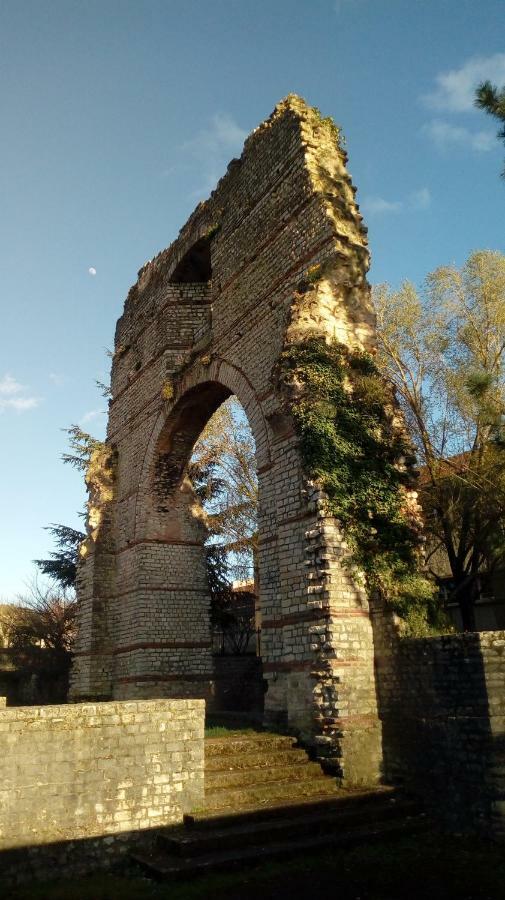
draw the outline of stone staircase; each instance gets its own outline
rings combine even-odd
[[[186,877],[314,852],[332,846],[349,846],[376,839],[387,839],[427,828],[427,821],[414,802],[389,788],[357,791],[346,791],[338,788],[334,778],[324,774],[319,764],[311,761],[305,751],[298,746],[295,738],[260,732],[205,739],[205,806],[185,817],[184,825],[161,830],[152,853],[135,853],[132,858],[151,876],[159,880]]]

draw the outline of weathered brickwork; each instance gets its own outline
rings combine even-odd
[[[353,348],[373,344],[374,322],[366,277],[368,262],[366,236],[335,128],[299,98],[290,95],[246,141],[240,160],[233,160],[209,200],[198,206],[172,245],[140,269],[138,282],[130,291],[116,331],[108,435],[108,469],[114,479],[114,493],[92,473],[91,486],[98,510],[80,573],[80,634],[72,682],[72,699],[171,696],[213,697],[213,670],[209,624],[209,599],[202,547],[205,536],[196,499],[184,472],[195,440],[218,405],[234,393],[246,411],[256,444],[259,485],[259,572],[264,673],[268,683],[264,715],[269,722],[281,721],[317,745],[348,782],[374,781],[379,771],[380,737],[375,696],[371,629],[366,598],[340,567],[345,547],[334,523],[323,518],[320,499],[304,478],[297,437],[275,374],[280,353],[290,343],[316,334],[338,339]],[[309,296],[303,289],[309,267],[320,265],[321,276]]]
[[[450,830],[476,832],[505,841],[505,632],[490,632],[450,635],[420,639],[397,639],[390,620],[380,621],[376,633],[377,675],[379,706],[383,729],[384,770],[387,781],[403,782],[417,789],[425,801],[430,801],[435,812]]]
[[[196,699],[117,702],[39,707],[0,707],[0,872],[10,863],[8,851],[30,847],[34,871],[42,865],[45,858],[41,848],[68,862],[70,850],[78,860],[79,844],[84,848],[83,855],[103,861],[114,848],[114,841],[124,844],[126,835],[136,836],[153,828],[181,821],[185,811],[202,804],[204,793],[203,752],[204,702]],[[28,863],[28,856],[23,856],[23,869]]]

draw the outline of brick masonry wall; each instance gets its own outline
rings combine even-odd
[[[505,631],[450,635],[423,639],[396,638],[393,628],[381,626],[376,657],[379,708],[382,724],[385,777],[388,781],[403,782],[414,787],[451,831],[475,832],[505,840]]]
[[[69,847],[76,856],[80,845],[89,859],[95,853],[103,865],[105,849],[110,853],[127,845],[126,837],[135,838],[151,829],[181,821],[185,811],[202,804],[204,793],[203,755],[204,703],[199,699],[116,702],[40,707],[0,707],[0,871],[8,869],[10,851],[22,851],[23,868],[35,857],[35,870],[45,856],[33,850],[55,852],[55,861],[63,859],[68,862]]]
[[[247,138],[240,160],[233,160],[208,200],[197,207],[173,244],[145,265],[130,291],[116,329],[107,438],[113,485],[96,468],[90,477],[92,523],[79,576],[80,630],[72,676],[71,696],[74,700],[182,696],[214,697],[216,692],[209,624],[209,595],[202,548],[205,536],[198,504],[184,472],[194,444],[210,416],[227,397],[234,393],[245,410],[255,441],[259,487],[258,560],[266,721],[283,724],[316,746],[348,783],[375,782],[379,773],[380,735],[375,696],[372,637],[367,599],[340,566],[346,543],[333,522],[325,521],[320,500],[304,475],[298,440],[276,369],[283,348],[316,335],[355,347],[373,346],[374,320],[366,277],[368,262],[367,239],[343,151],[332,126],[298,97],[290,96]],[[319,265],[322,278],[307,286],[307,269]]]

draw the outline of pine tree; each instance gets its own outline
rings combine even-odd
[[[52,524],[46,528],[53,536],[57,549],[50,552],[50,558],[34,560],[41,572],[60,584],[64,588],[75,588],[80,545],[85,538],[85,533],[66,525],[58,524]],[[79,426],[74,424],[65,430],[68,436],[70,452],[62,453],[63,462],[71,465],[79,471],[86,472],[92,452],[104,445],[88,433],[83,431]]]
[[[51,558],[33,560],[43,574],[56,581],[64,588],[75,587],[79,547],[85,537],[84,533],[69,526],[58,524],[52,524],[46,528],[52,535],[55,541],[57,549],[49,553]]]
[[[500,129],[497,135],[499,139],[503,140],[505,145],[505,86],[500,89],[496,86],[492,85],[490,81],[485,81],[479,85],[476,92],[475,105],[480,108],[485,110],[488,114],[495,116],[504,126]],[[505,178],[505,167],[501,176]]]

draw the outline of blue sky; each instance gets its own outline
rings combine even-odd
[[[99,437],[105,428],[105,404],[93,380],[107,381],[114,326],[140,265],[170,243],[197,202],[207,195],[231,157],[239,155],[244,138],[288,92],[298,92],[341,125],[346,136],[350,168],[369,229],[372,257],[371,282],[421,281],[427,272],[444,263],[461,263],[473,248],[505,249],[505,182],[499,178],[505,152],[495,137],[495,122],[471,106],[474,83],[486,77],[505,85],[505,6],[501,0],[214,0],[0,0],[0,505],[0,599],[12,599],[32,573],[31,559],[48,554],[51,539],[42,527],[53,521],[76,525],[85,496],[79,474],[59,461],[66,442],[62,429],[76,421]]]

